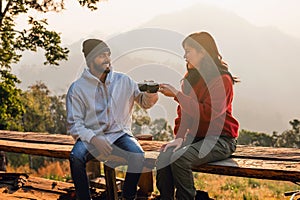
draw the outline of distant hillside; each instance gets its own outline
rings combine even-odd
[[[273,27],[257,27],[231,12],[203,4],[200,4],[184,10],[157,17],[137,28],[152,27],[166,29],[177,32],[183,36],[192,32],[205,30],[213,34],[216,40],[223,58],[229,63],[232,73],[241,78],[242,83],[235,85],[234,113],[240,122],[242,128],[255,131],[263,131],[268,132],[277,131],[281,132],[289,127],[288,121],[294,118],[300,118],[299,93],[300,86],[298,57],[300,53],[300,40],[285,34]],[[48,85],[50,89],[60,93],[65,92],[71,82],[79,76],[85,64],[81,51],[82,39],[70,46],[70,56],[68,62],[63,62],[59,68],[40,67],[43,61],[40,55],[26,53],[21,63],[15,69],[23,83],[22,87],[41,79]],[[132,76],[138,81],[151,77],[157,81],[166,81],[179,85],[179,80],[185,71],[183,58],[174,55],[167,58],[157,55],[153,57],[153,52],[141,50],[115,62],[117,70],[126,72]],[[171,121],[175,116],[175,103],[165,98],[161,98],[159,105],[149,112],[160,113]],[[134,62],[135,66],[142,65],[144,67],[130,71],[130,67]],[[148,66],[153,61],[156,65]],[[160,60],[161,65],[157,64],[157,60]],[[157,68],[164,65],[163,69]],[[181,40],[178,44],[180,48]]]

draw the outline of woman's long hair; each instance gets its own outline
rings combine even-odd
[[[216,43],[212,36],[206,32],[197,32],[191,34],[184,39],[182,43],[183,48],[186,45],[196,49],[198,51],[204,50],[208,56],[204,56],[201,62],[201,69],[188,69],[188,72],[185,78],[189,83],[192,86],[198,82],[200,75],[205,81],[207,83],[212,79],[217,76],[221,74],[228,74],[231,76],[233,83],[238,82],[237,78],[232,76],[230,72],[228,71],[228,67],[227,63],[223,60],[221,55],[218,50]]]

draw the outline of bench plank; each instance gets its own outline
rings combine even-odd
[[[12,131],[0,130],[0,140],[16,141],[23,142],[33,143],[46,144],[53,144],[70,145],[74,145],[75,142],[71,135],[53,134],[42,133],[28,132],[20,132]],[[155,151],[159,151],[160,147],[167,142],[159,141],[147,141],[139,140],[139,142],[145,151],[150,151],[148,150]]]
[[[200,166],[195,166],[193,169],[194,171],[233,176],[237,176],[259,178],[275,180],[300,181],[300,150],[295,148],[283,148],[261,147],[255,147],[238,145],[236,152],[231,157],[229,164],[227,160]],[[0,131],[0,150],[21,153],[46,156],[60,158],[68,158],[74,143],[73,138],[69,135],[51,134],[29,133],[6,131]],[[160,148],[166,142],[158,141],[147,141],[139,140],[139,142],[145,151],[147,167],[153,168]],[[114,156],[110,156],[100,160],[108,160],[126,164],[124,159]]]
[[[2,140],[19,141],[37,143],[57,144],[60,144],[73,145],[75,142],[71,135],[55,134],[40,133],[34,132],[22,132],[12,131],[0,130],[0,139]]]
[[[36,155],[52,157],[59,158],[69,158],[69,155],[73,145],[68,145],[50,144],[46,144],[32,143],[24,142],[18,141],[20,142],[5,140],[0,140],[0,150],[3,151],[9,152],[22,153]]]
[[[300,162],[284,161],[274,161],[254,159],[227,158],[229,159],[198,166],[193,166],[193,171],[198,172],[209,173],[214,174],[234,176],[264,179],[275,180],[279,180],[295,182],[300,182]]]
[[[204,165],[194,166],[192,167],[193,171],[198,172],[209,173],[214,174],[234,176],[243,177],[256,178],[274,180],[279,180],[296,182],[300,182],[300,162],[296,161],[289,161],[267,160],[260,159],[240,158],[229,158],[224,160],[210,163]],[[147,165],[153,165],[153,167],[159,152],[151,151],[145,153],[146,161]]]
[[[270,160],[281,160],[300,161],[300,150],[296,148],[281,148],[265,147],[253,146],[237,145],[236,152],[231,156],[234,158],[250,158]],[[73,145],[75,141],[70,135],[54,134],[41,133],[31,132],[20,132],[12,131],[0,130],[0,140],[4,140],[25,142],[29,142],[43,144],[52,144]],[[148,141],[138,140],[145,152],[146,151],[159,151],[160,147],[167,142],[159,141]]]
[[[285,160],[296,161],[300,161],[300,150],[297,148],[285,148],[279,147],[281,148],[267,147],[253,146],[237,145],[237,148],[235,152],[232,156],[232,157],[239,158],[244,158],[272,160]]]

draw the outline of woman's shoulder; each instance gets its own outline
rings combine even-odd
[[[221,75],[217,76],[210,81],[209,85],[223,84],[226,85],[233,85],[232,75],[231,77],[231,75],[227,73],[222,73],[224,74],[219,74]]]

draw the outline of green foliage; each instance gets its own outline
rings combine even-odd
[[[173,132],[171,127],[166,120],[167,119],[160,118],[162,119],[156,119],[152,122],[151,119],[149,115],[145,109],[141,108],[138,104],[134,104],[133,112],[132,117],[132,131],[134,135],[139,134],[145,133],[149,133],[153,135],[153,139],[155,140],[166,141],[173,139]]]
[[[65,117],[64,110],[64,106],[62,102],[63,97],[53,97],[49,100],[46,88],[38,88],[41,90],[36,90],[32,87],[33,93],[26,93],[21,97],[22,91],[15,85],[20,82],[17,77],[10,73],[11,65],[19,62],[22,55],[22,51],[28,50],[37,52],[38,48],[43,49],[46,60],[43,64],[58,65],[58,61],[66,60],[69,50],[61,46],[61,39],[59,33],[47,29],[48,24],[46,19],[38,19],[28,16],[28,29],[17,30],[15,24],[16,18],[23,14],[27,14],[30,10],[34,10],[40,12],[61,11],[64,7],[64,0],[44,0],[40,1],[32,0],[0,0],[0,129],[34,131],[44,131],[66,133],[65,125],[62,125]],[[79,4],[93,10],[97,9],[96,3],[102,0],[78,0]],[[24,102],[26,106],[26,113],[24,116],[24,124],[21,123],[21,117],[24,111],[24,106]],[[38,100],[32,98],[38,96]],[[25,97],[31,97],[28,99]]]
[[[29,156],[28,154],[21,154],[9,152],[6,152],[6,155],[8,163],[10,163],[10,165],[14,167],[25,166],[30,161]]]
[[[17,89],[16,84],[21,82],[16,77],[10,73],[11,65],[19,62],[22,55],[22,51],[28,50],[37,52],[38,48],[43,49],[46,60],[43,64],[58,65],[60,60],[66,60],[69,50],[61,45],[60,33],[46,29],[48,24],[46,19],[36,19],[28,15],[28,27],[18,30],[15,23],[16,19],[22,15],[26,14],[30,11],[45,12],[55,11],[57,12],[64,9],[64,0],[44,0],[40,1],[32,0],[0,0],[0,92],[1,96],[0,113],[0,129],[19,130],[23,129],[15,123],[19,123],[19,121],[23,111],[23,108],[20,102],[21,90]],[[102,0],[78,0],[78,2],[81,6],[85,6],[92,10],[98,9],[97,8],[96,4]]]
[[[238,144],[245,145],[262,146],[273,146],[274,142],[272,136],[269,135],[264,133],[260,133],[249,131],[243,129],[239,132],[238,143]]]
[[[281,147],[300,148],[300,122],[298,119],[294,119],[288,123],[292,126],[292,130],[287,130],[280,134],[274,131],[271,136],[268,134],[249,131],[243,129],[239,132],[238,143],[239,144],[243,145],[264,146]]]
[[[251,188],[259,188],[260,187],[260,183],[261,182],[257,181],[257,179],[254,179],[250,178],[248,180],[248,186]]]
[[[174,138],[173,133],[172,127],[170,126],[166,120],[167,119],[159,118],[161,119],[156,119],[152,122],[151,122],[150,126],[151,134],[153,135],[153,139],[155,140],[164,141],[169,141],[173,139]]]
[[[295,133],[299,133],[300,131],[300,121],[297,119],[293,119],[295,120],[289,121],[289,122],[292,127],[292,129]]]
[[[60,96],[50,96],[50,92],[46,85],[41,82],[39,82],[34,85],[30,86],[28,91],[24,92],[22,99],[23,103],[25,106],[25,113],[23,117],[23,123],[24,131],[37,132],[62,133],[60,134],[66,133],[66,112],[64,100],[66,95]]]
[[[67,133],[66,122],[66,110],[65,101],[66,95],[63,95],[59,96],[52,96],[50,97],[51,103],[50,107],[51,119],[53,120],[54,126],[49,128],[48,132],[51,133],[61,134],[65,134]]]
[[[17,130],[22,130],[22,126],[20,126],[21,118],[24,111],[24,108],[21,101],[21,90],[16,88],[16,84],[20,82],[19,81],[16,76],[12,75],[9,71],[5,70],[1,70],[3,71],[0,71],[0,129]]]
[[[131,127],[133,135],[140,134],[144,132],[143,128],[147,128],[151,121],[151,119],[146,110],[141,107],[137,104],[135,103],[133,108],[132,119],[132,123]]]
[[[225,190],[223,191],[229,190],[234,191],[232,192],[237,193],[245,191],[246,187],[247,188],[246,184],[239,180],[232,179],[232,181],[230,182],[226,182],[225,185],[221,186],[221,190]]]
[[[37,3],[37,1],[11,0],[9,1],[0,0],[0,47],[1,47],[0,54],[0,64],[2,69],[5,68],[10,69],[12,63],[16,63],[20,60],[21,56],[21,52],[25,50],[37,51],[38,46],[45,51],[45,55],[46,59],[45,64],[58,65],[58,61],[67,59],[67,55],[69,50],[60,46],[61,42],[60,35],[54,31],[47,30],[46,26],[48,25],[45,19],[38,20],[30,16],[28,17],[28,21],[29,29],[17,30],[15,26],[15,21],[17,17],[21,14],[25,14],[31,9],[39,11],[46,12],[55,10],[59,10],[58,6],[54,6],[54,1],[44,1],[44,3]]]
[[[96,4],[102,0],[79,0],[80,5],[82,6],[86,6],[90,9],[92,10],[96,10],[97,8]]]
[[[37,48],[42,48],[45,52],[45,56],[46,60],[44,64],[58,65],[58,61],[66,60],[69,51],[67,48],[61,47],[61,41],[60,34],[54,31],[51,31],[46,28],[48,24],[46,19],[36,19],[28,15],[28,21],[29,29],[17,30],[15,26],[15,20],[22,14],[26,14],[31,10],[44,13],[54,11],[58,12],[64,9],[64,0],[45,0],[41,1],[31,0],[0,0],[0,64],[1,68],[10,68],[12,63],[17,63],[21,57],[21,51],[28,50],[33,51],[37,51]],[[97,8],[96,4],[102,0],[78,0],[79,4],[87,7],[91,10],[96,10]]]
[[[248,192],[246,193],[244,193],[243,196],[243,200],[259,200],[259,197],[258,196],[254,194],[254,195]]]
[[[285,147],[296,148],[300,148],[300,134],[294,130],[286,130],[288,131],[284,131],[276,141],[274,146],[277,147]]]
[[[49,97],[48,96],[50,91],[48,89],[44,83],[38,82],[38,83],[29,87],[31,89],[23,93],[24,94],[22,100],[26,111],[23,117],[23,121],[24,131],[29,132],[44,132],[54,125],[52,118],[51,120],[50,106],[51,102]]]

